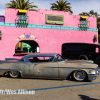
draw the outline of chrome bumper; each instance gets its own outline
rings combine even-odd
[[[99,76],[99,71],[97,69],[96,74],[88,74],[88,80],[91,80],[89,81],[94,80]]]

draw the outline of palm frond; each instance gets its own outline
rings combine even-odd
[[[55,2],[57,3],[50,3],[51,5],[50,9],[54,10],[63,11],[68,11],[72,14],[73,13],[70,6],[70,3],[67,3],[67,1],[61,0],[57,1]]]
[[[12,3],[7,3],[6,6],[7,8],[11,8],[22,9],[30,10],[30,9],[37,11],[35,10],[37,9],[32,9],[33,8],[39,8],[35,5],[32,4],[35,2],[29,2],[29,0],[25,1],[27,0],[11,0],[10,2]]]

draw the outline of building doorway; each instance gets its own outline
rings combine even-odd
[[[33,53],[40,53],[40,49],[38,43],[32,40],[23,40],[19,41],[16,45],[15,50],[15,55],[23,55]]]

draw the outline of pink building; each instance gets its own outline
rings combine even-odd
[[[98,38],[97,19],[94,17],[88,17],[76,15],[70,15],[70,13],[69,12],[59,11],[49,10],[43,9],[39,9],[39,11],[30,11],[7,8],[5,10],[5,20],[3,23],[1,20],[0,25],[1,36],[0,45],[0,51],[1,51],[0,55],[0,59],[3,60],[6,58],[20,57],[23,55],[21,54],[34,53],[38,53],[36,52],[45,53],[58,53],[62,54],[62,45],[65,43],[75,42],[76,43],[87,43],[98,44]],[[25,45],[26,45],[28,44],[32,47],[28,51],[26,50],[25,52]],[[97,39],[94,40],[95,36]]]

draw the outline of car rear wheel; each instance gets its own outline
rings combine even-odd
[[[10,71],[9,74],[10,77],[14,78],[18,78],[19,76],[19,72],[17,71]]]
[[[85,55],[80,55],[79,58],[79,60],[88,60],[88,57]]]
[[[87,76],[85,71],[79,70],[78,71],[74,71],[73,76],[74,80],[79,81],[84,81],[86,79],[86,75]]]

